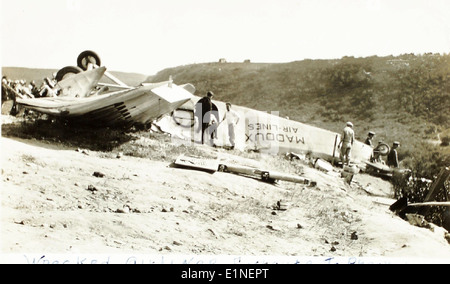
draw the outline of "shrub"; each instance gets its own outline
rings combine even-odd
[[[444,136],[446,137],[442,137],[441,139],[441,143],[440,145],[444,147],[445,147],[450,145],[450,136]]]
[[[403,161],[405,166],[411,169],[410,175],[404,176],[394,176],[392,181],[396,198],[407,197],[409,203],[419,203],[424,202],[425,198],[429,191],[433,181],[435,181],[442,168],[450,166],[450,156],[439,151],[439,146],[430,145],[429,143],[422,143],[417,145],[414,151],[407,151],[408,158]],[[428,211],[424,211],[426,220],[442,227],[447,208],[442,206],[432,206]],[[450,188],[448,180],[443,189],[441,189],[433,201],[449,201],[450,193]]]

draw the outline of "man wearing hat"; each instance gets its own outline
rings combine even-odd
[[[365,144],[371,146],[371,147],[373,146],[372,141],[372,140],[375,135],[375,133],[371,131],[369,131],[368,136],[365,141]]]
[[[204,136],[205,132],[210,126],[213,121],[211,115],[214,115],[215,121],[219,121],[218,107],[213,103],[212,104],[212,99],[214,95],[213,91],[208,91],[206,96],[200,99],[197,103],[195,107],[195,116],[197,117],[199,125],[199,131],[201,128],[201,143],[204,144]],[[214,139],[215,131],[211,131],[211,139]]]
[[[344,167],[346,163],[348,166],[350,162],[351,152],[351,151],[354,141],[354,136],[353,125],[351,122],[347,122],[346,126],[343,131],[343,133],[341,136],[341,140],[338,146],[338,149],[341,148],[340,154],[340,158],[343,165]]]
[[[226,105],[226,111],[224,116],[221,122],[220,123],[226,120],[228,127],[228,129],[229,141],[231,145],[231,149],[234,149],[235,145],[235,128],[237,125],[240,119],[240,117],[238,113],[232,109],[232,107],[231,103],[227,102]]]
[[[400,143],[396,141],[393,144],[393,146],[390,151],[387,158],[387,164],[389,167],[398,168],[399,166],[397,149],[400,145]]]

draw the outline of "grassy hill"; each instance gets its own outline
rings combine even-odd
[[[204,95],[210,89],[216,94],[216,99],[268,112],[277,111],[281,116],[334,131],[340,132],[346,121],[353,121],[357,139],[364,140],[369,130],[376,131],[375,143],[380,140],[390,144],[398,139],[402,145],[399,154],[405,165],[410,167],[428,160],[437,161],[434,171],[440,166],[450,164],[450,151],[448,146],[433,146],[431,141],[438,145],[449,140],[450,134],[450,61],[450,55],[430,54],[418,55],[407,54],[399,56],[357,58],[349,57],[333,60],[306,60],[288,63],[267,64],[257,63],[214,63],[187,65],[163,70],[146,81],[153,82],[165,80],[172,76],[176,84],[190,82],[196,86],[197,95]],[[431,157],[424,157],[422,153],[426,153]]]

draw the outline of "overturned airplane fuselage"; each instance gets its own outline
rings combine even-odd
[[[17,103],[27,108],[43,113],[58,117],[63,117],[76,122],[107,126],[112,125],[122,125],[145,124],[149,123],[163,115],[171,112],[191,99],[194,96],[184,88],[176,85],[169,81],[155,84],[150,84],[137,87],[129,87],[122,90],[101,94],[95,89],[106,70],[105,66],[73,75],[57,83],[60,95],[56,97],[49,97],[33,99],[17,99]]]
[[[241,150],[253,150],[273,154],[298,153],[311,154],[315,157],[323,158],[330,161],[334,159],[339,162],[339,152],[338,145],[341,138],[340,134],[330,131],[295,121],[279,117],[277,112],[268,113],[234,105],[232,109],[237,112],[240,118],[235,128],[235,148]],[[173,137],[177,137],[186,143],[196,142],[201,141],[201,133],[199,124],[194,115],[194,106],[200,98],[195,97],[174,112],[171,116],[163,117],[158,123],[162,130],[171,133]],[[369,146],[359,141],[355,141],[353,146],[351,155],[354,162],[359,162],[368,161],[372,153],[373,149]],[[210,141],[217,146],[230,146],[228,129],[228,125],[224,122],[212,127],[217,127],[217,138]],[[219,119],[221,121],[226,111],[226,106],[224,102],[214,101],[219,110]]]

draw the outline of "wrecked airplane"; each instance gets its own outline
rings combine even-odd
[[[94,52],[90,51],[83,51],[77,58],[77,67],[64,67],[55,76],[58,82],[53,88],[59,95],[55,97],[33,98],[17,98],[17,103],[27,108],[43,113],[72,120],[78,122],[101,125],[102,126],[144,124],[153,123],[163,131],[169,133],[183,143],[194,143],[202,141],[199,122],[195,115],[195,105],[200,98],[194,95],[195,87],[189,84],[179,86],[173,83],[171,79],[165,82],[145,84],[135,87],[128,86],[106,71],[106,67],[101,67],[100,57]],[[241,118],[235,128],[235,148],[239,150],[246,150],[263,152],[273,154],[298,153],[311,154],[315,157],[330,161],[339,160],[339,148],[340,134],[330,131],[280,117],[277,112],[268,113],[234,105],[233,109]],[[352,150],[352,161],[356,163],[362,163],[369,160],[374,149],[356,140]],[[228,128],[226,123],[218,123],[213,127],[217,127],[217,138],[212,142],[216,147],[228,147]],[[213,101],[217,105],[219,113],[219,119],[223,119],[226,109],[225,102]],[[106,76],[115,84],[100,83],[100,79]]]
[[[52,90],[60,95],[53,97],[31,98],[17,98],[17,103],[29,109],[42,113],[82,123],[86,123],[104,126],[121,125],[130,126],[134,124],[147,124],[181,106],[192,98],[195,88],[190,84],[179,86],[175,84],[171,80],[153,84],[142,84],[136,87],[128,86],[108,72],[105,67],[101,67],[99,58],[93,51],[84,51],[78,58],[78,67],[65,67],[56,74],[57,83]],[[105,76],[112,80],[114,84],[98,83]]]

